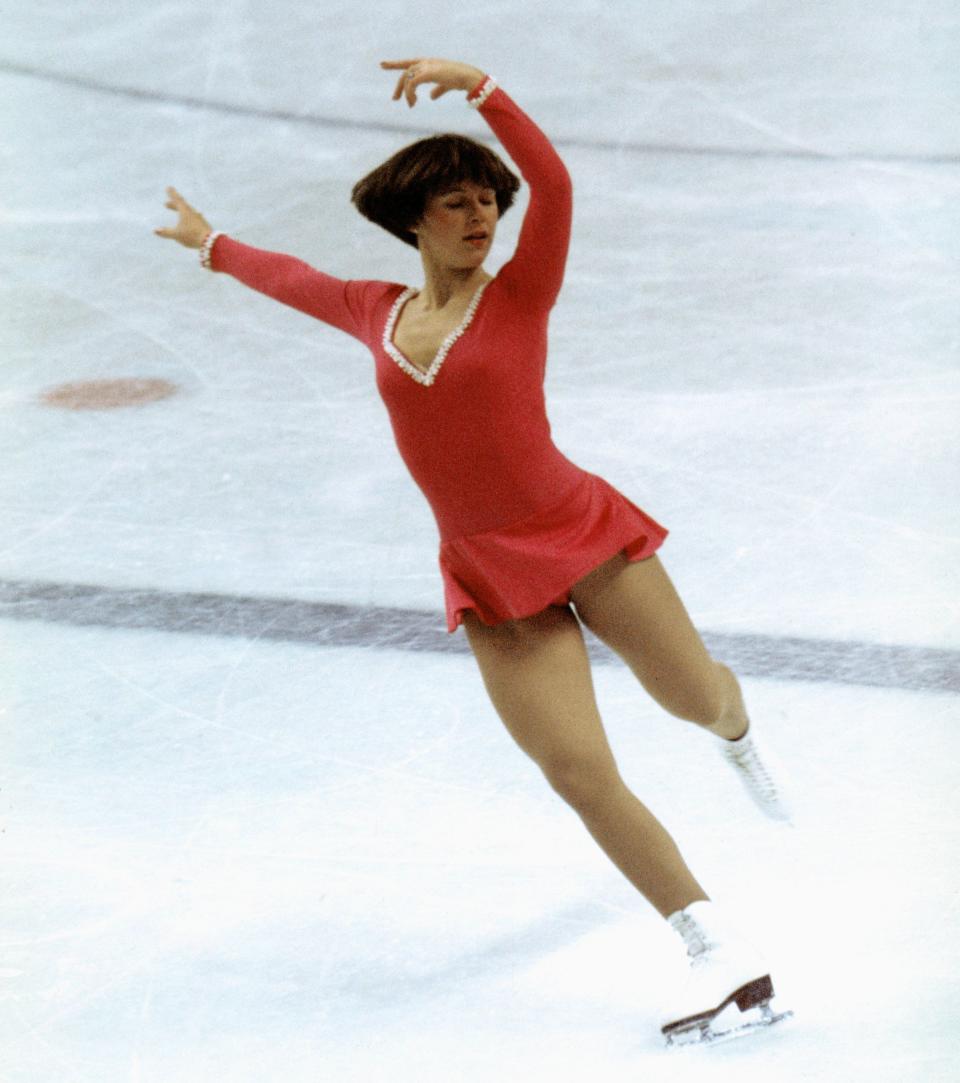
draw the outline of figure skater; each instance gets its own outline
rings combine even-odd
[[[200,251],[201,263],[360,339],[374,354],[377,386],[388,410],[398,450],[437,518],[448,632],[463,624],[492,703],[515,741],[535,762],[617,867],[682,937],[693,966],[685,989],[662,1023],[668,1041],[716,1038],[715,1017],[733,1004],[746,1013],[733,1031],[773,1021],[771,977],[760,956],[731,929],[687,866],[669,833],[623,783],[597,710],[582,624],[623,658],[649,694],[667,711],[710,732],[761,808],[773,818],[788,818],[781,792],[758,752],[737,679],[725,665],[711,659],[656,554],[667,532],[604,480],[575,466],[552,443],[543,394],[548,318],[562,284],[571,223],[572,187],[568,172],[547,138],[487,73],[465,63],[423,58],[381,63],[383,69],[401,72],[392,98],[415,106],[418,88],[432,83],[431,99],[459,89],[498,137],[529,185],[529,202],[514,255],[495,277],[483,268],[499,221],[521,184],[493,150],[458,135],[437,135],[404,148],[354,186],[352,200],[362,214],[419,252],[425,282],[418,289],[379,280],[338,280],[286,255],[255,249],[217,231],[171,187],[166,206],[179,214],[177,225],[155,233]]]

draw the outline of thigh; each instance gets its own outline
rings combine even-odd
[[[524,750],[545,769],[562,766],[576,760],[612,765],[612,756],[597,706],[587,650],[579,622],[569,607],[552,606],[536,616],[488,627],[469,611],[464,616],[465,629],[491,701],[511,735]]]
[[[625,660],[647,690],[665,709],[682,718],[700,722],[718,719],[725,703],[726,690],[720,666],[712,659],[657,555],[632,563],[621,553],[578,582],[570,592],[580,620],[600,639]]]

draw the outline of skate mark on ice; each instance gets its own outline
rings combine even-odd
[[[89,77],[55,72],[36,66],[0,59],[0,73],[40,80],[47,83],[131,100],[169,105],[261,120],[275,120],[315,127],[400,134],[406,137],[436,134],[433,128],[345,118],[282,108],[260,107],[201,97],[113,84]],[[960,159],[957,154],[894,153],[873,149],[839,152],[809,146],[805,141],[788,137],[784,131],[743,110],[724,103],[721,110],[738,118],[746,127],[781,141],[781,145],[767,148],[704,146],[563,137],[554,139],[556,147],[592,150],[748,159],[795,159],[833,161],[856,161],[928,164],[956,164]],[[687,88],[703,93],[700,85],[687,79]]]

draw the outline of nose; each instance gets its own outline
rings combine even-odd
[[[493,217],[496,210],[496,203],[491,204],[484,202],[478,197],[471,200],[470,205],[470,221],[485,224],[487,220]]]

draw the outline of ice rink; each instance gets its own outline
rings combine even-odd
[[[955,1081],[958,1072],[960,653],[960,11],[952,0],[491,2],[485,4],[100,0],[91,5],[19,1],[0,11],[0,374],[0,1083],[727,1083]],[[290,252],[338,276],[421,282],[416,254],[359,217],[348,204],[353,181],[421,133],[487,130],[458,94],[406,110],[377,61],[421,55],[454,56],[489,70],[555,141],[575,180],[575,227],[565,287],[553,317],[547,390],[556,443],[573,461],[607,478],[672,531],[660,555],[713,651],[741,673],[751,713],[788,766],[796,815],[792,828],[761,819],[705,734],[664,715],[594,640],[596,692],[625,778],[674,833],[699,879],[767,953],[791,1025],[707,1050],[664,1050],[658,1012],[684,967],[673,933],[617,872],[502,730],[461,633],[445,634],[434,520],[396,453],[367,352],[354,340],[197,267],[196,254],[153,236],[170,184],[238,240]],[[167,381],[171,395],[147,404],[72,411],[48,399],[61,385],[123,379]],[[510,257],[524,202],[503,218],[489,270]]]

